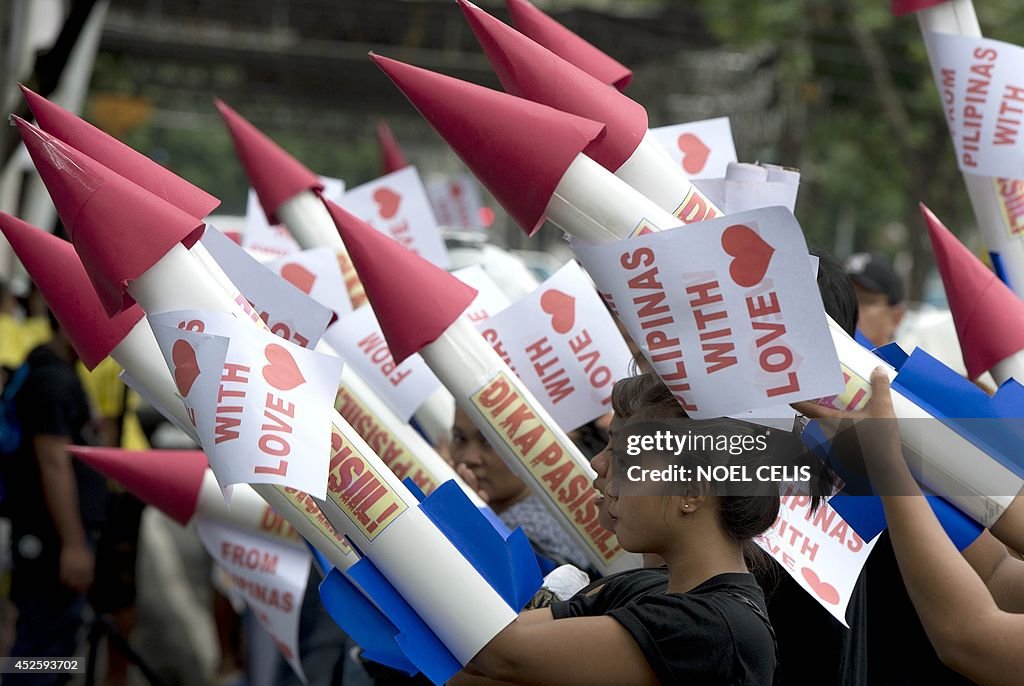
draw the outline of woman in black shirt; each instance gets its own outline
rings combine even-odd
[[[767,616],[763,595],[747,566],[744,548],[775,522],[779,508],[778,485],[755,480],[724,492],[713,484],[671,484],[633,481],[625,476],[631,468],[665,468],[666,453],[646,450],[633,457],[625,455],[625,444],[615,437],[625,434],[627,422],[654,420],[676,432],[750,438],[744,445],[759,445],[736,456],[713,450],[668,452],[669,463],[690,468],[721,463],[723,457],[754,469],[769,454],[777,457],[781,450],[796,450],[793,436],[728,418],[701,422],[689,419],[669,390],[651,373],[617,382],[612,398],[615,415],[608,449],[613,467],[605,491],[610,519],[622,547],[633,552],[660,555],[666,567],[611,577],[596,590],[548,608],[526,612],[496,636],[451,683],[466,686],[487,683],[613,685],[672,683],[739,686],[765,686],[773,683],[777,662],[774,635]]]

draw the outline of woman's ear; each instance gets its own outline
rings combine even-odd
[[[707,496],[701,495],[691,495],[689,496],[682,496],[679,500],[679,510],[681,514],[686,515],[693,514],[703,506]]]

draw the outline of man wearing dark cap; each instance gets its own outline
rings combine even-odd
[[[867,253],[857,253],[849,257],[846,263],[846,271],[853,283],[859,306],[858,331],[875,346],[883,346],[893,341],[900,322],[905,312],[903,283],[888,261],[883,257]]]

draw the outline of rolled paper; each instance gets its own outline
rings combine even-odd
[[[133,181],[150,192],[195,217],[205,217],[220,205],[220,200],[188,182],[174,173],[70,112],[21,85],[23,94],[40,128],[124,177]]]
[[[1020,193],[1020,182],[1012,179],[995,178],[964,173],[963,178],[978,225],[999,277],[1020,297],[1024,297],[1024,234],[1010,222],[1012,199]],[[898,14],[915,11],[923,37],[931,33],[956,34],[976,38],[982,37],[980,26],[971,0],[949,0],[937,3],[932,0],[907,0],[903,2],[894,2],[893,11]],[[925,48],[929,49],[929,41],[925,40]]]
[[[1024,366],[1020,363],[1024,356],[1024,302],[964,246],[923,203],[921,209],[925,219],[939,272],[942,279],[969,377],[975,379],[990,370],[999,385],[1012,377],[1024,382]],[[988,326],[989,322],[998,322],[999,326]]]
[[[634,187],[641,179],[648,178],[646,194],[665,206],[687,224],[722,215],[720,211],[692,184],[677,165],[671,162],[649,132],[647,113],[643,106],[607,86],[570,62],[498,20],[466,0],[457,0],[506,91],[511,94],[605,124],[605,134],[592,140],[583,152]]]
[[[380,120],[376,126],[376,133],[381,154],[381,175],[385,175],[404,168],[410,166],[386,121]]]
[[[595,476],[588,462],[532,394],[462,314],[475,295],[474,290],[334,204],[327,203],[356,266],[382,329],[397,362],[417,350],[511,469],[539,495],[554,517],[584,550],[599,570],[607,572],[640,566],[639,558],[622,550],[612,532],[602,529],[597,519],[596,493],[590,484]]]
[[[299,547],[304,545],[297,531],[246,484],[238,484],[233,491],[230,507],[226,504],[213,472],[209,469],[206,457],[201,451],[157,450],[136,451],[97,447],[71,446],[68,451],[92,468],[121,485],[145,503],[157,508],[183,526],[187,526],[198,515],[248,531],[279,538]]]
[[[632,71],[596,47],[562,25],[538,9],[527,0],[506,0],[507,8],[515,26],[523,33],[601,81],[620,90],[624,90],[632,79]]]

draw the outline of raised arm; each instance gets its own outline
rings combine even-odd
[[[867,430],[858,432],[871,480],[881,493],[893,546],[906,587],[929,638],[944,663],[978,683],[987,685],[1020,684],[1024,666],[1024,616],[1001,611],[979,575],[956,549],[921,493],[904,460],[892,405],[888,379],[879,369],[872,376],[872,398],[863,411],[845,416],[873,420]],[[809,402],[794,406],[808,416],[839,419],[840,414]],[[895,493],[915,495],[884,495]]]

